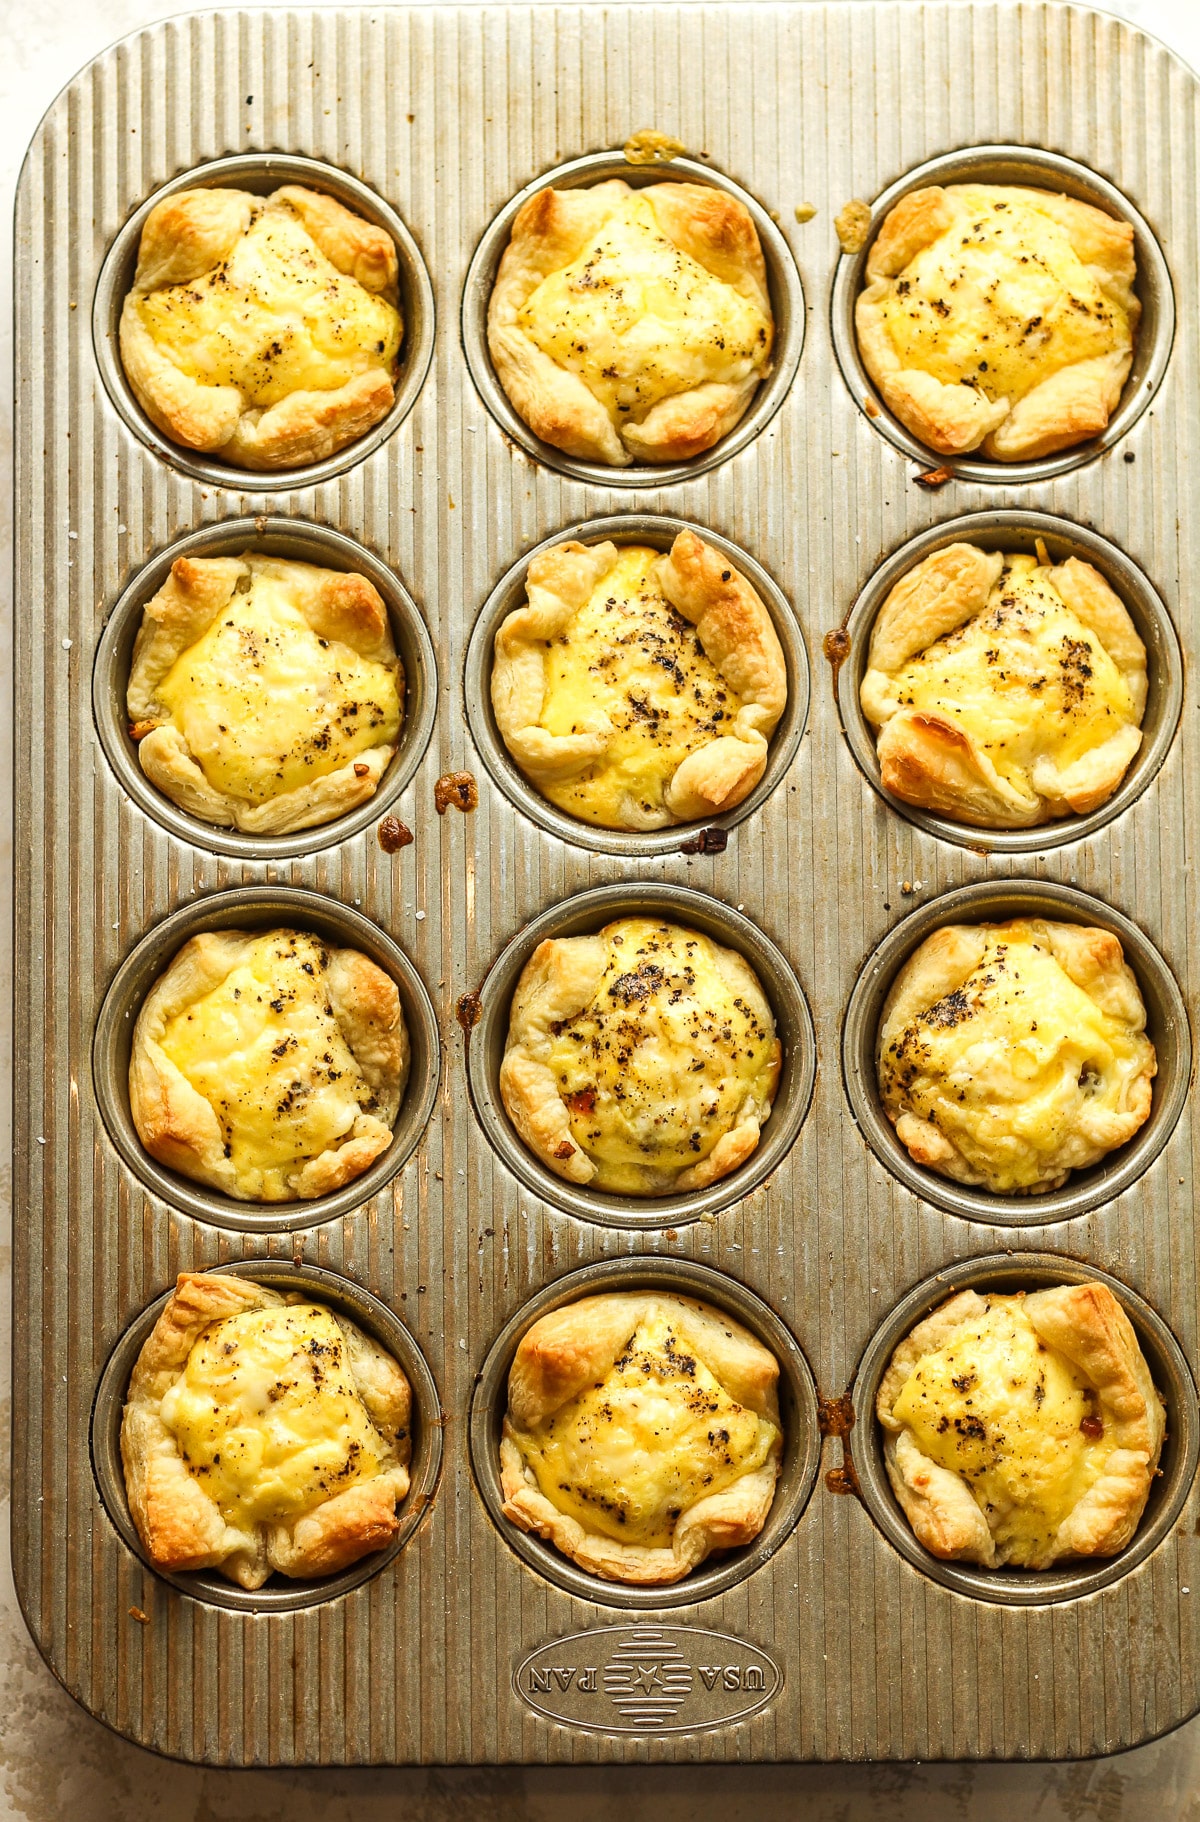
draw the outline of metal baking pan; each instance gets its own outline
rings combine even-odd
[[[1200,814],[1200,729],[1186,668],[1196,647],[1200,434],[1197,79],[1130,26],[1074,5],[885,4],[216,11],[167,21],[114,46],[69,84],[41,125],[23,173],[17,211],[17,969],[14,1545],[18,1591],[33,1637],[68,1690],[109,1725],[156,1751],[223,1765],[1084,1757],[1154,1738],[1200,1708],[1195,1117],[1190,1099],[1196,923],[1186,898],[1188,835]],[[112,1452],[123,1374],[177,1270],[230,1265],[320,1287],[398,1349],[417,1390],[417,1461],[401,1546],[346,1581],[238,1598],[210,1578],[158,1576],[135,1548]],[[515,779],[488,716],[486,644],[534,549],[559,535],[669,538],[681,522],[709,531],[747,566],[779,627],[794,690],[763,788],[722,829],[724,852],[696,852],[695,830],[626,841],[565,824]],[[651,174],[732,186],[753,203],[767,249],[780,336],[775,372],[728,443],[681,471],[596,471],[547,452],[510,420],[481,341],[487,281],[515,200],[531,186],[624,170],[620,147],[645,125],[678,137],[688,156]],[[832,218],[853,197],[875,206],[945,170],[1056,183],[1135,222],[1145,314],[1135,370],[1108,435],[1067,459],[1015,470],[964,462],[942,488],[916,484],[931,463],[875,401],[846,336],[858,258],[840,254]],[[1047,1273],[1107,1275],[1139,1327],[1169,1404],[1170,1440],[1141,1535],[1124,1558],[1025,1585],[931,1562],[905,1533],[880,1472],[870,1397],[898,1329],[962,1282],[1043,1282]],[[789,1445],[778,1505],[761,1540],[654,1601],[594,1582],[498,1519],[494,1447],[507,1361],[524,1321],[611,1281],[674,1284],[747,1320],[781,1355]],[[161,191],[198,179],[263,187],[285,175],[326,186],[389,227],[401,253],[408,330],[397,409],[361,446],[293,478],[238,474],[167,449],[126,394],[110,339],[142,212]],[[962,532],[1097,561],[1146,632],[1154,675],[1144,752],[1112,806],[1076,826],[996,841],[902,810],[882,794],[853,694],[870,619],[889,577]],[[789,1072],[757,1159],[701,1206],[592,1205],[514,1151],[493,1095],[506,985],[536,935],[662,903],[752,948],[780,1019]],[[920,935],[957,913],[1034,905],[1109,921],[1142,971],[1161,1061],[1151,1125],[1105,1172],[1020,1208],[962,1196],[905,1165],[870,1089],[870,1016],[890,972]],[[154,798],[124,734],[120,695],[136,614],[177,550],[256,546],[367,569],[385,594],[406,668],[409,732],[371,812],[275,844],[208,830]],[[396,1144],[354,1194],[327,1207],[244,1210],[155,1171],[128,1127],[120,1059],[148,971],[196,928],[283,916],[362,940],[405,991],[415,1059]],[[478,781],[478,809],[435,811],[434,781],[462,769]],[[415,835],[394,853],[375,838],[386,811]],[[849,633],[840,681],[821,656],[826,633]]]

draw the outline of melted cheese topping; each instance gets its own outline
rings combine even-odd
[[[1093,1388],[1071,1361],[1040,1339],[1024,1311],[1021,1295],[989,1297],[987,1311],[957,1334],[948,1345],[921,1358],[893,1405],[893,1416],[911,1430],[922,1452],[942,1467],[963,1477],[983,1512],[1004,1562],[1035,1566],[1049,1554],[1060,1525],[1101,1474],[1113,1447],[1103,1432]]]
[[[891,281],[883,303],[884,321],[903,367],[921,370],[948,384],[967,383],[994,402],[1004,397],[1015,402],[1052,373],[1086,359],[1130,348],[1132,338],[1127,313],[1105,293],[1073,249],[1065,229],[1039,207],[1037,191],[964,184],[948,192],[968,206],[950,228],[920,252]]]
[[[701,1359],[678,1341],[667,1318],[660,1313],[642,1322],[605,1378],[549,1418],[532,1434],[517,1434],[517,1443],[544,1496],[561,1512],[576,1519],[587,1531],[645,1547],[670,1547],[678,1517],[701,1498],[716,1493],[764,1464],[777,1434],[774,1424],[732,1399]]]
[[[543,793],[561,808],[584,821],[607,827],[628,827],[631,802],[643,827],[671,822],[663,793],[678,767],[691,752],[728,731],[742,702],[707,656],[693,628],[667,601],[656,576],[661,554],[645,546],[623,548],[615,566],[558,637],[545,645],[545,694],[539,725],[558,736],[579,732],[586,717],[602,710],[614,728],[604,759],[568,781],[545,783]]]
[[[962,987],[937,1002],[896,1035],[880,1059],[880,1086],[888,1108],[903,1107],[937,1126],[997,1193],[1037,1188],[1060,1174],[1063,1146],[1075,1135],[1084,1109],[1119,1110],[1128,1081],[1142,1070],[1151,1047],[1145,1035],[1106,1013],[1077,985],[1029,927],[1020,923],[983,927],[986,939],[982,961]]]
[[[263,1201],[287,1198],[289,1172],[346,1138],[362,1110],[372,1110],[373,1096],[332,1012],[325,980],[327,954],[318,939],[305,933],[275,930],[259,938],[223,982],[168,1021],[161,1042],[162,1051],[214,1110],[226,1138],[227,1154],[240,1176],[263,1185],[256,1193]]]
[[[517,319],[536,346],[563,367],[579,375],[619,428],[623,422],[640,422],[655,403],[716,379],[737,384],[765,365],[770,352],[773,324],[762,306],[714,276],[661,232],[651,203],[634,193],[622,202],[571,263],[546,277],[529,296]]]
[[[571,1136],[596,1166],[595,1188],[642,1195],[671,1188],[676,1175],[705,1158],[722,1136],[733,1128],[749,1102],[764,1119],[774,1096],[781,1051],[772,1020],[765,1018],[722,976],[713,944],[698,932],[648,919],[628,918],[607,926],[608,967],[590,1004],[579,1014],[551,1028],[549,1063],[569,1112]]]
[[[961,727],[988,756],[1002,778],[1027,792],[1038,783],[1031,775],[1038,761],[1048,761],[1059,773],[1138,720],[1125,683],[1101,642],[1064,603],[1051,580],[1051,568],[1028,554],[1009,556],[984,610],[917,656],[896,677],[889,695],[901,707],[932,714]]]
[[[254,573],[247,592],[238,592],[199,640],[180,655],[156,693],[211,786],[231,796],[258,805],[334,772],[368,749],[395,743],[401,725],[395,666],[359,656],[348,644],[319,637],[289,597],[288,585],[278,577]]]
[[[194,1344],[182,1375],[162,1399],[162,1419],[178,1443],[184,1463],[229,1522],[243,1527],[292,1519],[356,1483],[377,1477],[384,1464],[385,1445],[363,1406],[350,1369],[345,1341],[334,1316],[323,1307],[306,1304],[241,1313],[211,1324]]]
[[[203,384],[236,386],[249,406],[267,408],[296,391],[333,391],[366,371],[394,368],[401,340],[401,319],[395,307],[338,270],[318,248],[298,217],[284,204],[269,199],[224,262],[191,283],[167,286],[131,300],[156,346],[187,376]]]

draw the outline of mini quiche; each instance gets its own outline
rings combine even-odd
[[[878,1039],[878,1079],[884,1110],[913,1161],[957,1181],[1000,1194],[1038,1194],[1059,1188],[1073,1170],[1090,1168],[1132,1137],[1149,1117],[1156,1060],[1140,990],[1115,934],[1092,927],[1027,918],[1001,923],[945,926],[925,940],[900,970],[885,1004]]]
[[[391,409],[402,334],[396,248],[391,237],[330,197],[292,184],[265,196],[216,187],[180,191],[155,206],[143,226],[134,285],[124,301],[119,330],[120,356],[133,393],[154,424],[175,443],[250,470],[284,470],[323,460],[362,436]]]
[[[620,178],[585,188],[539,191],[517,213],[490,300],[487,335],[495,372],[513,407],[539,438],[574,457],[614,466],[685,461],[709,449],[736,425],[770,367],[774,328],[761,245],[750,214],[739,200],[708,185],[667,181],[635,189]]]
[[[1113,1293],[1101,1283],[1089,1282],[1009,1295],[959,1292],[918,1324],[893,1355],[877,1396],[877,1415],[884,1432],[885,1467],[893,1490],[920,1543],[938,1558],[1042,1571],[1067,1558],[1114,1556],[1130,1543],[1144,1510],[1164,1438],[1165,1412],[1131,1323]]]
[[[409,1489],[411,1392],[397,1361],[346,1317],[290,1293],[285,1296],[240,1276],[184,1272],[139,1354],[130,1382],[120,1431],[129,1510],[152,1564],[171,1573],[213,1569],[249,1591],[261,1587],[273,1572],[304,1579],[334,1574],[389,1543],[398,1528],[396,1509]]]
[[[1110,420],[1130,370],[1139,317],[1132,227],[1083,202],[1039,189],[966,184],[923,188],[901,199],[885,218],[866,261],[867,284],[856,305],[857,338],[864,362],[886,405],[921,441],[939,453],[955,455],[977,450],[998,461],[1023,461],[1045,456],[1101,434]]]
[[[511,1369],[500,1453],[505,1516],[522,1529],[544,1538],[580,1567],[607,1580],[636,1584],[672,1584],[686,1576],[714,1551],[746,1546],[761,1532],[773,1501],[783,1446],[777,1395],[778,1361],[755,1337],[723,1312],[707,1304],[659,1292],[632,1291],[589,1296],[539,1319],[522,1338]]]
[[[782,1054],[770,1005],[745,957],[688,928],[647,917],[628,917],[610,924],[595,934],[545,940],[538,945],[516,985],[500,1079],[502,1102],[525,1145],[555,1174],[571,1182],[629,1196],[660,1196],[707,1187],[742,1164],[755,1149],[776,1093]]]
[[[882,785],[905,802],[978,827],[1021,828],[1096,809],[1114,793],[1141,744],[1147,691],[1146,650],[1123,604],[1094,567],[1073,557],[1055,567],[1045,553],[1004,555],[957,542],[923,560],[892,589],[875,622],[861,694],[862,710],[876,729]]]
[[[527,604],[508,615],[497,633],[490,694],[504,744],[526,777],[557,807],[584,821],[611,829],[648,830],[716,815],[741,803],[764,774],[770,736],[786,705],[787,676],[783,653],[766,609],[756,591],[719,552],[690,530],[679,532],[667,556],[645,546],[567,542],[537,556],[528,567]]]
[[[362,1174],[389,1146],[409,1066],[408,1040],[396,983],[357,950],[331,947],[313,934],[289,929],[205,932],[188,941],[149,991],[134,1027],[129,1079],[132,1120],[143,1146],[160,1163],[237,1200],[267,1203],[315,1198],[333,1192]]]
[[[127,694],[130,728],[144,773],[170,800],[206,822],[264,835],[311,827],[341,816],[372,797],[397,748],[403,713],[404,679],[382,598],[366,577],[248,552],[240,557],[178,558],[161,590],[147,603],[135,645]]]

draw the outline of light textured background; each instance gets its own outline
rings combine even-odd
[[[1159,1743],[1118,1758],[1065,1766],[917,1766],[597,1770],[221,1772],[167,1763],[130,1746],[77,1709],[38,1658],[17,1613],[5,1554],[0,1582],[0,1819],[171,1822],[372,1822],[401,1810],[415,1822],[488,1817],[500,1822],[546,1822],[570,1808],[573,1822],[606,1822],[653,1815],[656,1822],[746,1822],[801,1816],[814,1822],[864,1822],[867,1817],[896,1818],[896,1822],[998,1822],[1019,1809],[1034,1822],[1200,1822],[1200,1720]],[[25,146],[56,91],[105,44],[170,10],[159,0],[89,0],[72,8],[31,8],[26,0],[0,0],[0,187],[4,194],[0,249],[0,365],[10,368],[10,201]],[[1200,9],[1195,0],[1111,0],[1109,8],[1162,37],[1200,69]],[[9,512],[8,384],[4,385],[2,513]],[[0,1459],[6,1469],[9,1401],[0,1401]],[[7,674],[0,683],[0,721],[9,722]],[[7,1234],[0,1246],[0,1272],[8,1276]],[[0,956],[9,954],[8,930],[0,930]],[[4,809],[5,872],[11,843]],[[8,1349],[4,1338],[0,1369],[7,1376]],[[16,611],[36,613],[36,603],[22,602]],[[0,1187],[7,1210],[7,1170]]]

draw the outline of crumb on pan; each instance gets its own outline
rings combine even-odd
[[[478,786],[470,772],[460,771],[443,775],[436,781],[434,789],[435,809],[439,815],[444,815],[449,807],[453,806],[464,813],[472,811],[478,806]]]
[[[816,207],[808,201],[795,206],[794,213],[796,221],[801,224],[805,224],[813,219],[817,213]]]
[[[945,484],[953,478],[953,470],[945,466],[939,466],[920,473],[914,477],[917,483],[928,489],[936,488]]]
[[[857,253],[865,246],[870,228],[871,214],[869,206],[860,200],[854,199],[845,204],[835,218],[834,225],[842,251],[849,254]]]
[[[413,843],[414,837],[412,830],[396,816],[386,816],[379,825],[377,834],[380,847],[386,852],[393,853]]]
[[[628,163],[637,165],[668,162],[682,155],[685,150],[683,142],[653,128],[645,128],[633,133],[623,146],[623,156]]]

